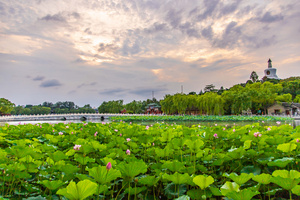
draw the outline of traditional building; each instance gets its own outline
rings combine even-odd
[[[272,62],[270,58],[268,61],[268,68],[264,70],[265,77],[269,79],[275,79],[279,80],[278,76],[276,74],[277,69],[276,68],[272,68]]]
[[[144,108],[146,109],[145,114],[162,114],[160,107],[161,109],[161,106],[160,106],[155,103],[151,103],[149,104]]]
[[[288,115],[299,115],[300,111],[300,103],[289,103],[284,102],[280,103],[276,103],[271,106],[266,110],[268,110],[268,114],[273,115],[279,115],[283,114]]]

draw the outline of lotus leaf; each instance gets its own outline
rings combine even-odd
[[[287,190],[290,190],[296,186],[300,181],[300,179],[294,180],[296,179],[287,178],[283,178],[279,176],[275,177],[273,177],[271,178],[271,182],[272,182]]]
[[[205,195],[206,191],[199,189],[193,189],[188,191],[187,190],[187,195],[193,199],[202,199],[202,196]]]
[[[98,187],[97,184],[88,180],[85,180],[81,181],[76,184],[75,182],[71,181],[67,187],[63,189],[59,189],[56,194],[62,195],[71,200],[82,200],[96,193]]]
[[[281,159],[277,159],[270,162],[268,162],[268,166],[276,166],[282,168],[286,167],[286,166],[294,160],[294,158],[291,158],[285,157]]]
[[[115,169],[113,169],[107,170],[105,166],[99,166],[89,169],[87,167],[87,171],[89,171],[89,175],[95,179],[99,184],[103,184],[108,183],[112,181],[117,179],[117,178],[121,177],[121,174],[119,170]]]
[[[172,175],[165,174],[163,175],[163,179],[165,179],[171,181],[175,184],[177,185],[182,184],[183,184],[187,183],[190,178],[191,178],[187,173],[183,174],[180,174],[176,172]]]
[[[253,196],[257,195],[258,194],[260,193],[257,191],[253,191],[248,189],[244,189],[237,192],[238,191],[232,191],[227,193],[226,196],[227,197],[231,198],[235,200],[251,200]]]
[[[226,193],[233,192],[237,192],[241,191],[239,189],[240,186],[236,183],[234,182],[230,182],[226,181],[226,183],[220,188],[221,190],[222,195],[226,196],[228,194]]]
[[[87,157],[89,156],[84,156],[79,154],[75,154],[74,158],[76,158],[74,159],[82,165],[86,165],[87,163],[91,163],[95,162],[95,159],[93,158]]]
[[[184,196],[181,196],[173,200],[190,200],[190,197],[186,195],[182,195]]]
[[[252,177],[253,180],[259,183],[267,185],[268,184],[269,184],[272,177],[270,174],[268,174],[262,173],[262,174],[254,176],[255,177]]]
[[[300,185],[295,185],[297,186],[293,187],[291,191],[292,191],[292,193],[297,195],[300,196]]]
[[[246,140],[244,143],[244,147],[242,148],[246,149],[248,149],[252,146],[251,145],[252,140]]]
[[[224,176],[231,178],[230,179],[232,180],[239,185],[241,185],[245,183],[249,180],[254,176],[251,172],[250,174],[245,173],[241,173],[241,175],[237,175],[236,173],[231,173],[229,176],[228,174]]]
[[[283,152],[287,153],[292,151],[296,149],[297,145],[293,143],[286,143],[282,144],[279,144],[277,147],[277,149]]]
[[[185,143],[188,147],[193,153],[197,153],[204,144],[204,142],[200,139],[196,139],[198,140],[186,140]]]
[[[193,178],[193,182],[197,185],[203,190],[213,183],[214,182],[214,178],[211,176],[197,175],[199,176],[197,176]]]
[[[136,195],[147,189],[146,187],[133,187],[135,188],[130,187],[125,189],[125,193],[128,193],[130,195]]]
[[[166,161],[162,166],[162,168],[165,168],[173,172],[178,172],[185,167],[184,164],[178,161],[174,160],[173,162],[171,161]]]
[[[44,180],[40,183],[42,184],[47,188],[50,190],[55,190],[64,185],[65,183],[60,180],[51,181],[47,180]]]
[[[142,185],[153,186],[157,184],[157,183],[160,179],[158,177],[152,176],[148,176],[141,178],[139,181],[139,183],[144,184]]]
[[[147,165],[142,161],[135,161],[133,162],[128,163],[124,162],[121,162],[117,167],[121,172],[122,176],[130,179],[134,179],[133,178],[141,173],[145,173],[147,170]]]
[[[67,156],[63,153],[64,152],[57,150],[59,151],[57,151],[54,153],[50,153],[49,156],[53,161],[57,162],[61,160],[66,159],[69,157]]]
[[[184,195],[187,189],[185,184],[183,184],[177,185],[173,183],[168,184],[165,188],[165,194],[169,197],[171,197],[168,199],[172,199],[172,197]]]

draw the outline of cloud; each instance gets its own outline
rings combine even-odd
[[[40,86],[41,87],[55,87],[63,85],[57,80],[55,79],[51,79],[53,80],[48,80],[41,83]]]
[[[164,92],[164,93],[168,91],[167,87],[164,84],[163,86],[155,87],[150,87],[152,88],[147,87],[143,88],[140,87],[133,89],[130,90],[129,93],[141,96],[151,96],[153,91],[155,95],[155,93],[160,93]]]
[[[263,16],[259,21],[266,23],[270,23],[282,20],[285,18],[280,14],[276,15],[272,15],[270,12],[266,12]]]
[[[37,76],[32,79],[34,81],[41,81],[45,79],[45,77],[43,76]]]
[[[119,96],[128,92],[128,89],[120,88],[116,88],[112,89],[106,89],[102,91],[99,92],[100,95],[108,95]]]
[[[97,82],[93,82],[91,83],[83,83],[77,86],[78,89],[82,87],[84,87],[93,86],[97,84]]]
[[[52,15],[49,14],[41,18],[40,20],[49,21],[62,22],[66,22],[66,18],[64,16],[63,17],[61,13],[56,14]]]

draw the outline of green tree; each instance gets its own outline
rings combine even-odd
[[[143,103],[140,101],[135,101],[135,100],[125,105],[125,110],[126,108],[127,113],[135,113],[133,114],[143,113],[144,109],[143,108]]]
[[[0,98],[0,115],[9,114],[10,114],[13,109],[15,106],[15,104],[11,102],[7,99],[3,98]]]
[[[253,71],[250,76],[250,81],[251,79],[253,83],[257,82],[258,78],[258,76],[256,72],[254,71]]]
[[[292,95],[288,93],[289,94],[283,94],[276,97],[275,100],[278,102],[284,102],[291,103],[292,101]]]
[[[294,98],[293,102],[296,103],[300,103],[300,95],[298,95]]]

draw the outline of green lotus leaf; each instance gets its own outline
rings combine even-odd
[[[275,195],[278,191],[282,191],[284,189],[280,188],[275,188],[277,189],[270,190],[265,193],[267,195]]]
[[[197,185],[203,190],[213,183],[214,182],[214,178],[211,176],[197,175],[199,176],[197,176],[193,178],[193,182]]]
[[[59,170],[62,172],[63,172],[67,175],[73,174],[77,172],[79,169],[78,167],[70,164],[68,164],[60,166]]]
[[[259,163],[264,165],[267,164],[269,162],[270,162],[275,158],[273,157],[267,157],[265,158],[260,158],[255,161],[259,162]]]
[[[42,184],[47,188],[50,190],[55,190],[64,185],[65,183],[60,180],[51,181],[47,180],[44,180],[40,183]]]
[[[300,185],[296,185],[296,186],[292,188],[292,193],[297,195],[300,196]]]
[[[50,153],[49,156],[53,161],[57,162],[61,160],[67,159],[69,157],[67,156],[63,153],[64,152],[57,150],[59,151],[57,151],[54,153]]]
[[[106,157],[100,160],[104,163],[105,166],[110,162],[112,166],[114,166],[118,163],[116,161],[111,158]]]
[[[271,182],[272,182],[287,190],[290,190],[296,186],[300,181],[300,179],[294,180],[296,179],[287,178],[283,178],[279,176],[275,177],[273,177],[271,178]]]
[[[95,159],[93,158],[87,157],[89,156],[84,156],[80,154],[75,154],[75,155],[74,157],[77,162],[78,162],[82,165],[86,165],[88,163],[94,163],[95,161]]]
[[[255,177],[252,177],[253,180],[259,183],[267,185],[268,184],[269,184],[272,177],[270,174],[268,174],[262,173],[262,174],[254,176]]]
[[[102,151],[107,149],[106,145],[105,144],[101,144],[97,141],[91,141],[91,143],[92,147],[96,150]]]
[[[193,199],[198,199],[196,200],[201,199],[202,199],[202,196],[205,195],[206,191],[205,190],[197,189],[192,189],[187,191],[187,195]]]
[[[222,195],[226,196],[228,194],[226,193],[233,192],[239,192],[239,187],[240,187],[237,183],[233,182],[230,182],[226,181],[226,183],[220,188]]]
[[[285,157],[281,159],[277,159],[272,161],[267,164],[269,166],[276,166],[282,168],[286,167],[286,166],[294,160],[294,158],[291,158]]]
[[[162,149],[158,148],[155,148],[155,150],[156,156],[161,157],[166,157],[171,156],[169,155],[173,152],[172,151],[171,149],[166,147],[167,148]]]
[[[148,188],[144,187],[133,187],[135,188],[130,187],[125,189],[125,193],[127,193],[131,196],[132,195],[136,195],[142,192],[143,191],[144,191]]]
[[[187,189],[185,184],[175,185],[177,184],[171,183],[167,185],[164,190],[165,190],[165,194],[169,197],[171,197],[168,199],[174,199],[175,195],[177,197],[185,194]]]
[[[71,200],[82,200],[96,193],[98,187],[97,184],[91,181],[87,180],[82,180],[84,181],[81,181],[76,184],[75,182],[71,181],[67,187],[63,189],[59,189],[56,194],[62,195]]]
[[[275,170],[272,174],[272,176],[277,177],[288,178],[292,179],[296,179],[300,178],[300,172],[299,172],[295,170],[289,170],[291,171],[283,170]]]
[[[112,181],[117,179],[117,178],[121,177],[121,172],[119,170],[115,169],[113,169],[107,170],[105,166],[99,166],[89,169],[87,167],[87,171],[89,171],[89,175],[95,179],[98,183],[103,184],[108,183]]]
[[[185,143],[192,152],[194,152],[194,153],[199,151],[200,149],[204,144],[204,143],[201,139],[193,140],[189,140],[189,139],[185,141]]]
[[[28,163],[33,163],[34,161],[34,160],[30,155],[26,155],[26,156],[18,160],[21,162]]]
[[[228,176],[226,176],[235,182],[239,185],[241,185],[245,183],[249,180],[254,176],[252,173],[248,174],[244,173],[241,173],[241,175],[237,175],[236,173],[232,173]]]
[[[260,193],[257,191],[253,191],[249,189],[244,189],[242,190],[238,191],[240,192],[234,191],[228,192],[225,196],[235,200],[250,200],[256,195]]]
[[[162,169],[166,168],[167,169],[173,172],[178,172],[185,167],[184,164],[176,160],[172,161],[167,161],[162,165]]]
[[[184,144],[186,139],[182,137],[180,138],[176,138],[172,139],[171,143],[173,144],[173,148],[175,149],[179,149],[183,147]]]
[[[130,179],[134,179],[133,178],[141,173],[145,173],[146,172],[148,167],[147,166],[143,161],[136,161],[132,162],[128,162],[130,163],[122,162],[116,167],[120,170],[123,177],[126,177]]]
[[[208,187],[210,191],[211,191],[214,196],[223,196],[220,190],[218,189],[220,188],[215,187],[217,186],[212,185]]]
[[[144,176],[146,177],[142,177],[139,181],[139,183],[144,184],[142,185],[153,186],[157,184],[157,183],[160,179],[158,177],[152,176]]]
[[[182,195],[184,196],[181,196],[173,200],[190,200],[190,197],[186,195]]]
[[[245,151],[241,146],[240,148],[236,148],[230,149],[229,148],[228,153],[227,155],[233,159],[239,159],[243,157],[245,153]]]
[[[286,143],[282,144],[279,144],[277,147],[277,149],[283,152],[287,153],[292,151],[296,149],[297,145],[293,143]]]
[[[76,174],[75,177],[77,177],[80,181],[87,180],[94,181],[94,179],[89,176],[85,174]]]
[[[186,173],[184,174],[178,174],[180,173],[176,172],[172,175],[165,174],[163,175],[163,179],[165,179],[173,182],[173,183],[178,185],[179,184],[184,184],[188,182],[188,179],[192,178]]]
[[[173,134],[175,133],[169,130],[167,131],[162,133],[161,137],[159,138],[161,142],[171,141],[172,139],[172,137],[173,139],[175,135]]]
[[[261,173],[261,169],[259,167],[251,166],[245,166],[241,171],[241,173],[245,173],[248,174],[252,173],[254,175],[259,175]]]
[[[246,149],[248,149],[252,146],[251,145],[252,140],[246,140],[244,143],[244,147],[242,148]]]

